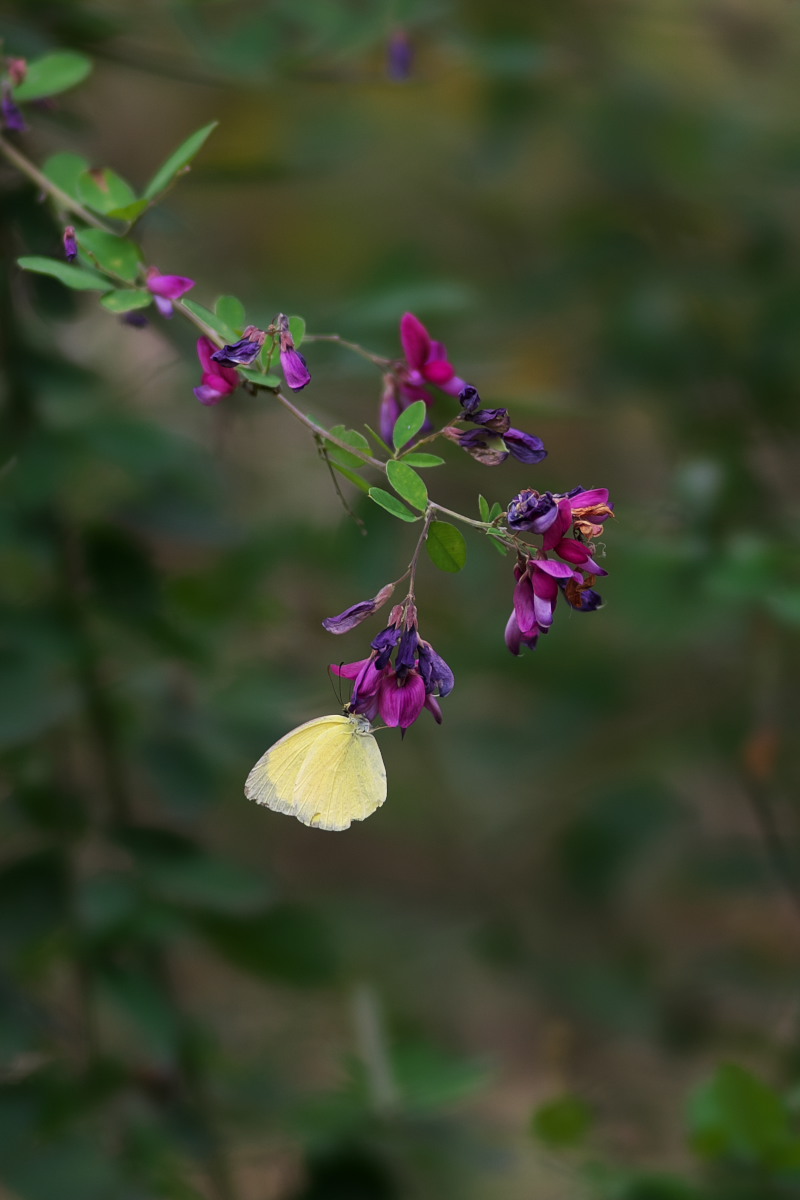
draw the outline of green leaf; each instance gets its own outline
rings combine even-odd
[[[488,523],[490,519],[489,516],[489,504],[483,495],[479,494],[478,499],[480,516],[481,520]]]
[[[87,254],[96,260],[99,266],[131,283],[137,279],[142,258],[141,251],[135,243],[102,230],[94,229],[80,230],[77,236],[79,246]]]
[[[387,476],[392,486],[402,498],[416,508],[424,511],[428,502],[428,495],[426,486],[423,480],[411,467],[396,461],[388,461],[387,466]]]
[[[304,318],[295,315],[289,318],[289,324],[290,332],[294,342],[295,348],[299,348],[304,339],[306,331],[306,322]]]
[[[492,522],[504,511],[503,507],[499,502],[495,502],[490,509],[488,516],[488,520]]]
[[[592,1115],[584,1101],[573,1095],[565,1095],[540,1106],[534,1113],[531,1124],[533,1134],[550,1148],[565,1148],[579,1146],[589,1131],[592,1123]]]
[[[370,491],[370,485],[359,475],[343,466],[339,463],[331,460],[331,467],[368,495]]]
[[[429,556],[434,564],[442,570],[453,573],[462,569],[466,562],[467,553],[465,540],[460,530],[455,526],[449,523],[437,520],[432,522],[429,528],[426,545]]]
[[[182,303],[192,312],[218,333],[228,345],[238,340],[237,332],[211,310],[193,300],[182,298]]]
[[[229,326],[237,331],[243,330],[246,324],[246,315],[244,306],[236,297],[229,295],[223,295],[218,298],[215,305],[215,312],[218,317]]]
[[[357,431],[348,429],[343,425],[337,425],[329,431],[332,435],[369,454],[369,445],[366,439]],[[348,467],[362,467],[363,459],[351,454],[335,445],[328,443],[326,447],[327,452],[332,461]]]
[[[427,406],[423,400],[418,400],[400,413],[395,423],[393,431],[393,440],[395,448],[399,450],[411,440],[419,431],[424,423],[427,413]]]
[[[250,381],[263,387],[272,388],[279,388],[282,382],[279,376],[272,374],[267,374],[246,368],[237,368],[241,376]]]
[[[367,432],[374,440],[381,450],[383,450],[387,455],[392,456],[394,451],[387,444],[369,425],[365,423],[364,426]]]
[[[690,1102],[688,1115],[692,1145],[699,1154],[712,1159],[726,1158],[743,1160],[768,1166],[779,1166],[797,1152],[798,1142],[791,1132],[787,1109],[778,1094],[738,1064],[724,1062],[717,1070],[713,1078],[696,1090]]]
[[[89,169],[90,164],[85,158],[79,155],[67,152],[63,152],[52,156],[46,160],[42,169],[45,176],[58,187],[76,200],[79,196],[78,187],[78,178]]]
[[[414,514],[393,495],[377,487],[369,487],[368,496],[376,503],[392,515],[407,522],[411,522],[421,519],[418,515]]]
[[[446,460],[436,455],[425,453],[412,452],[402,455],[402,461],[408,465],[420,468],[432,467],[442,465]]]
[[[201,148],[210,134],[216,127],[219,122],[213,121],[190,135],[165,161],[150,181],[144,191],[143,195],[146,200],[152,200],[169,186],[175,176],[185,168]]]
[[[23,82],[13,89],[14,100],[25,102],[57,94],[67,90],[83,81],[92,69],[92,62],[83,55],[75,52],[56,52],[28,62],[26,76]]]
[[[144,199],[138,199],[131,203],[111,210],[106,215],[113,218],[129,222],[135,221],[149,206],[149,202]]]
[[[122,313],[146,307],[152,303],[152,295],[147,291],[135,289],[119,289],[109,292],[101,298],[100,302],[105,308],[114,313]]]
[[[68,287],[78,290],[95,290],[104,291],[108,289],[109,280],[98,272],[82,267],[78,267],[53,259],[37,256],[27,256],[17,260],[19,265],[24,269],[37,273],[51,276],[57,279]]]
[[[104,215],[110,215],[113,211],[134,203],[137,198],[131,186],[115,172],[109,168],[100,168],[83,171],[77,180],[78,196],[83,204]]]

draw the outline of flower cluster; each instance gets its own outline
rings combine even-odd
[[[461,418],[479,426],[474,430],[462,431],[453,426],[445,427],[443,434],[484,465],[499,465],[511,455],[521,462],[530,465],[540,462],[547,456],[543,441],[536,436],[511,427],[508,410],[504,408],[486,409],[480,407],[481,401],[478,390],[468,384],[458,396],[462,406]]]
[[[560,592],[571,607],[580,611],[594,611],[602,605],[602,599],[593,586],[597,577],[608,574],[594,559],[595,548],[591,540],[601,535],[604,521],[613,514],[613,506],[609,502],[607,489],[575,489],[565,494],[540,493],[532,489],[524,489],[508,504],[507,527],[514,533],[530,532],[542,535],[542,548],[533,555],[520,548],[514,570],[515,576],[514,606],[505,631],[506,645],[517,656],[523,645],[534,649],[540,635],[548,632],[552,624],[556,602]],[[555,554],[561,561],[547,556]]]
[[[443,344],[432,339],[424,325],[412,313],[405,313],[401,320],[400,335],[406,362],[395,364],[384,378],[384,388],[379,417],[379,430],[382,438],[390,444],[396,419],[410,404],[422,399],[429,408],[435,401],[427,386],[431,384],[454,396],[458,396],[467,385],[456,373],[447,356],[447,350]],[[433,427],[429,420],[421,431],[425,434]]]
[[[331,670],[337,675],[354,681],[349,708],[350,712],[365,716],[372,722],[380,715],[386,726],[406,729],[415,722],[425,707],[439,723],[443,720],[439,701],[452,691],[454,684],[453,671],[430,644],[419,636],[417,609],[408,597],[405,602],[394,606],[387,626],[372,640],[370,657],[345,664],[331,664]],[[359,602],[338,615],[323,622],[325,628],[334,633],[347,632],[376,611],[392,593],[395,584],[389,584],[373,600]]]

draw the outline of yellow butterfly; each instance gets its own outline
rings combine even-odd
[[[292,730],[266,751],[249,773],[245,786],[245,796],[278,812],[295,816],[305,825],[327,830],[345,830],[355,820],[363,820],[383,804],[387,793],[385,766],[369,722],[365,717],[346,713],[315,718]]]

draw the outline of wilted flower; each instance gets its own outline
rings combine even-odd
[[[63,244],[65,256],[68,263],[72,263],[76,260],[78,253],[78,247],[76,239],[74,227],[70,225],[64,229],[63,238]]]
[[[461,418],[479,426],[479,430],[463,431],[452,425],[442,432],[478,461],[486,465],[499,465],[511,455],[529,465],[540,462],[548,455],[541,439],[511,427],[508,410],[504,408],[482,408],[480,396],[475,386],[467,385],[458,393],[462,408]]]
[[[278,319],[280,346],[280,361],[287,385],[291,390],[296,391],[302,390],[312,380],[304,356],[295,349],[288,318],[283,314],[279,314]]]
[[[201,385],[193,389],[196,397],[203,405],[210,406],[217,404],[222,397],[233,392],[239,384],[239,378],[236,370],[221,365],[215,361],[215,346],[207,337],[201,336],[197,342],[197,350],[203,371]]]
[[[438,699],[445,696],[453,689],[454,679],[451,669],[429,644],[418,636],[416,608],[409,604],[395,606],[391,613],[389,625],[373,639],[371,657],[347,664],[330,666],[334,674],[354,680],[350,704],[351,711],[364,715],[373,722],[379,715],[387,726],[406,729],[417,719],[423,708],[427,708],[439,723],[442,717]]]
[[[9,87],[5,84],[2,89],[2,100],[0,104],[0,113],[4,127],[9,130],[19,132],[26,132],[27,126],[22,113],[13,98]]]
[[[226,345],[211,356],[214,362],[228,368],[240,365],[249,366],[258,358],[266,337],[266,333],[254,326],[250,325],[244,331],[243,337],[234,344]]]
[[[174,309],[172,301],[178,299],[195,286],[195,281],[185,277],[174,275],[161,275],[156,267],[152,267],[147,270],[146,286],[153,295],[157,306],[162,315],[167,318],[172,317]]]
[[[337,616],[323,620],[322,625],[328,631],[335,634],[340,634],[348,632],[377,611],[391,597],[396,583],[393,582],[384,586],[374,598],[353,604]]]

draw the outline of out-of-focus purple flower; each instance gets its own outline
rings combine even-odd
[[[68,263],[73,263],[76,259],[78,255],[78,247],[74,227],[70,225],[64,229],[63,238],[63,244],[65,257]]]
[[[353,604],[337,616],[324,619],[321,624],[328,631],[335,634],[342,634],[348,632],[381,608],[391,596],[394,590],[395,583],[393,582],[384,586],[374,598]]]
[[[195,286],[195,281],[187,277],[160,274],[157,268],[152,267],[147,270],[146,286],[153,295],[157,306],[162,315],[167,318],[171,318],[174,312],[173,301],[181,297]]]
[[[2,89],[2,101],[0,101],[0,113],[4,127],[9,130],[19,132],[27,131],[27,126],[22,113],[13,98],[9,87],[5,84]]]
[[[202,336],[197,340],[197,351],[203,371],[201,385],[193,389],[197,399],[206,406],[212,406],[218,403],[222,397],[233,392],[239,384],[239,378],[236,370],[223,366],[214,360],[216,348],[208,337]]]
[[[134,328],[145,328],[149,323],[149,319],[141,311],[135,310],[131,310],[121,315],[122,322]]]
[[[478,390],[472,385],[466,385],[459,394],[458,398],[461,404],[464,415],[468,417],[481,407],[481,399]]]
[[[485,465],[494,466],[502,463],[509,457],[509,451],[502,436],[480,428],[464,431],[454,426],[447,426],[442,431],[442,435],[454,442],[478,461]]]
[[[370,657],[347,664],[330,666],[335,674],[354,680],[349,708],[373,721],[379,715],[387,726],[407,728],[417,719],[423,708],[427,708],[439,723],[442,717],[438,699],[448,695],[454,684],[453,673],[447,664],[428,643],[418,637],[416,608],[410,604],[394,606],[389,625],[372,640]],[[394,666],[391,660],[395,654]]]
[[[467,419],[477,425],[494,433],[505,435],[510,429],[510,419],[507,408],[497,408],[495,409],[478,409],[469,415]]]
[[[7,71],[12,87],[17,87],[24,82],[27,75],[28,66],[27,61],[24,57],[14,57],[7,60]]]
[[[290,329],[288,316],[279,313],[278,322],[281,367],[290,390],[299,391],[306,387],[311,380],[311,375],[308,369],[304,356],[295,349],[294,342]]]
[[[509,411],[504,408],[482,408],[479,393],[472,385],[466,385],[459,394],[462,409],[461,418],[481,427],[479,431],[461,431],[454,427],[443,430],[444,434],[485,465],[498,465],[506,460],[510,454],[520,461],[529,465],[540,462],[548,455],[541,438],[510,427]],[[494,437],[482,436],[481,432],[500,436]]]
[[[250,325],[244,331],[243,337],[234,344],[226,345],[211,356],[214,362],[229,368],[239,365],[249,366],[258,358],[266,338],[266,333],[254,326]]]
[[[503,436],[510,452],[518,461],[530,465],[538,463],[547,457],[547,451],[544,446],[542,439],[511,427]]]
[[[414,53],[411,41],[406,31],[402,29],[397,29],[392,32],[387,45],[387,74],[390,79],[397,82],[407,81],[412,75]]]
[[[401,340],[408,367],[408,382],[420,386],[429,383],[456,397],[467,385],[464,380],[457,376],[454,368],[447,358],[447,351],[443,344],[432,339],[424,325],[412,313],[405,313],[401,320]]]

